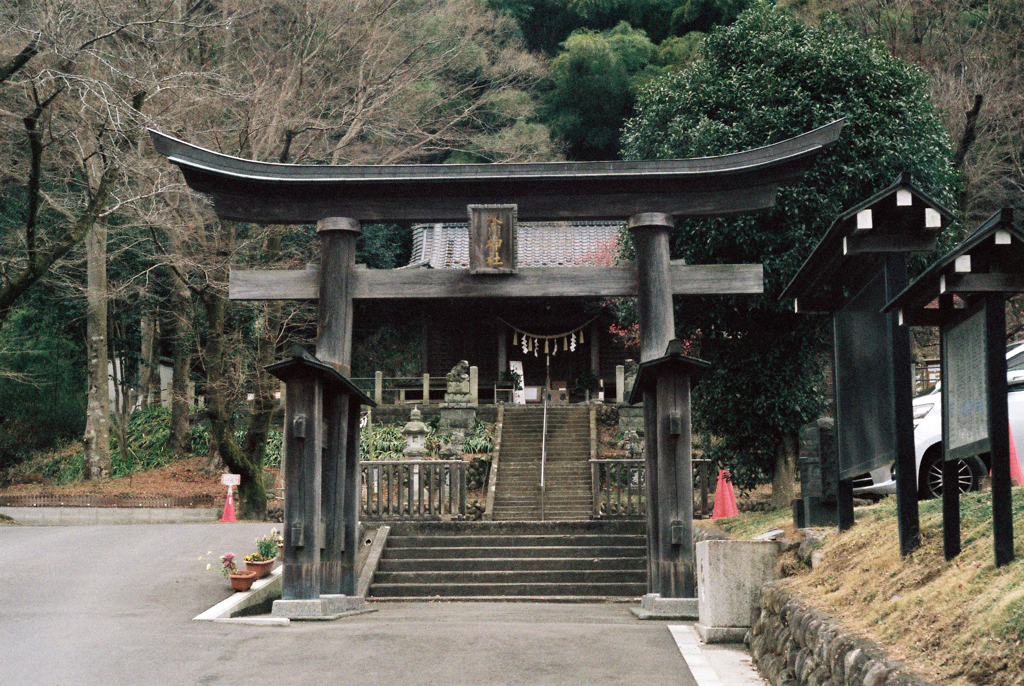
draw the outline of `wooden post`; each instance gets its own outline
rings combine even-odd
[[[284,551],[282,581],[282,599],[318,599],[321,591],[320,576],[320,560],[321,476],[322,424],[318,421],[322,411],[322,394],[320,381],[310,376],[305,378],[297,378],[289,384],[289,401],[286,408],[284,445],[287,456],[285,482],[287,490],[284,507]]]
[[[327,594],[341,594],[342,569],[347,522],[344,516],[345,506],[345,477],[344,451],[349,442],[348,429],[349,397],[340,393],[325,393],[323,401],[324,433],[322,476],[321,520],[324,524],[324,548],[321,552],[321,592]],[[341,485],[330,489],[329,484]]]
[[[662,591],[659,561],[662,557],[662,549],[660,519],[660,496],[658,455],[657,420],[657,412],[655,394],[646,391],[643,395],[644,402],[643,407],[645,431],[645,464],[647,509],[646,516],[648,567],[648,594],[658,594]]]
[[[596,376],[600,376],[600,345],[599,328],[596,322],[593,322],[589,328],[590,356],[590,370]]]
[[[1009,451],[1009,429],[1005,348],[1006,331],[1005,312],[1005,296],[1001,293],[992,293],[985,296],[986,340],[989,438],[991,446],[992,500],[995,561],[997,568],[1014,560],[1013,520]],[[944,482],[944,493],[947,487]]]
[[[425,372],[422,376],[423,396],[422,404],[427,405],[430,403],[430,374]]]
[[[345,524],[341,560],[341,575],[339,592],[346,595],[355,595],[357,586],[356,560],[359,544],[359,525],[358,520],[361,487],[359,462],[360,404],[351,397],[348,403],[348,440],[344,457],[344,478],[343,519]]]
[[[470,392],[470,405],[474,406],[474,407],[479,405],[479,371],[477,366],[470,366],[469,370]]]
[[[508,361],[508,339],[506,330],[502,329],[497,334],[497,372],[499,379],[503,373],[509,372]]]
[[[361,231],[359,222],[353,219],[333,217],[321,220],[316,225],[321,239],[320,292],[318,303],[318,325],[317,358],[330,364],[347,376],[351,375],[350,363],[351,357],[353,302],[352,298],[356,243]]]
[[[374,378],[374,401],[378,406],[382,405],[383,399],[383,376],[382,371],[375,371]]]
[[[942,499],[943,521],[943,547],[945,560],[951,560],[961,553],[961,522],[958,466],[956,460],[947,460],[944,448],[941,453],[943,490]],[[949,390],[943,396],[941,406],[942,417],[941,446],[949,446],[951,421],[948,415],[949,403]],[[940,378],[948,381],[950,377],[947,371],[949,360],[945,326],[940,332]],[[952,307],[952,294],[942,294],[940,298],[940,306]],[[957,484],[956,488],[947,488],[946,484]]]
[[[893,406],[890,410],[895,421],[897,511],[901,554],[905,556],[920,547],[920,530],[913,416],[913,384],[909,329],[899,323],[897,311],[886,313],[891,340],[893,371]],[[908,283],[905,253],[888,253],[885,259],[885,301],[889,302],[905,289]]]
[[[346,394],[334,391],[324,401],[322,419],[325,425],[323,450],[319,456],[322,461],[321,517],[316,520],[323,546],[320,564],[321,592],[328,594],[347,593],[342,589],[346,563],[355,552],[346,544],[349,533],[358,529],[357,503],[348,503],[346,497],[350,490],[348,480],[356,477],[346,465],[350,443],[353,439],[349,429],[350,402]],[[320,295],[318,302],[318,324],[317,357],[347,376],[351,374],[351,360],[353,301],[352,295],[356,245],[361,229],[359,222],[353,219],[334,217],[319,221],[316,228],[321,239]]]
[[[657,572],[660,578],[660,596],[670,598],[696,598],[694,579],[694,554],[692,532],[693,506],[690,410],[690,377],[684,374],[664,374],[657,379],[657,425],[660,552]]]
[[[674,318],[669,267],[670,262],[668,232],[676,224],[670,215],[659,213],[646,213],[632,216],[627,223],[635,242],[639,320],[641,339],[641,363],[664,355],[668,342],[674,337]],[[667,557],[664,522],[661,506],[666,487],[660,483],[665,474],[662,469],[661,444],[658,434],[659,412],[655,390],[644,391],[645,456],[647,488],[648,593],[662,594],[671,590],[664,587],[665,580],[662,561]],[[692,527],[692,523],[688,521],[685,526]]]
[[[654,212],[635,215],[629,219],[627,225],[633,236],[636,248],[636,259],[639,325],[641,337],[641,362],[657,358],[664,354],[669,341],[674,338],[674,315],[672,305],[672,288],[670,276],[669,232],[675,225],[674,219],[668,214]]]

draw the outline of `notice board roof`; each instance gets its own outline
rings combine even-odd
[[[837,120],[801,135],[757,149],[711,157],[672,160],[425,165],[338,166],[272,163],[241,159],[205,149],[150,129],[155,149],[180,168],[190,188],[210,196],[221,219],[262,223],[310,223],[329,217],[347,217],[361,221],[388,222],[466,221],[466,206],[473,203],[517,203],[521,220],[600,219],[625,219],[637,213],[657,211],[680,217],[703,217],[758,211],[772,206],[779,187],[804,173],[823,149],[837,140],[846,120]]]
[[[288,359],[266,366],[267,371],[277,378],[286,382],[294,376],[300,374],[306,374],[316,377],[320,377],[325,383],[337,385],[342,392],[354,398],[362,405],[375,407],[376,403],[371,399],[348,378],[330,365],[321,361],[300,345],[296,344],[291,347],[291,353]]]
[[[901,173],[893,184],[840,214],[827,231],[780,296],[780,301],[793,300],[796,312],[831,311],[842,307],[843,298],[840,292],[842,283],[853,275],[870,272],[883,254],[891,252],[919,252],[933,249],[938,233],[954,219],[952,213],[930,197],[913,183],[909,174]]]
[[[958,316],[971,296],[987,293],[1005,293],[1024,292],[1024,233],[1014,225],[1013,210],[1002,209],[991,216],[957,246],[933,264],[884,307],[886,312],[897,308],[901,313],[902,322],[911,325],[938,325],[951,318]],[[957,295],[961,302],[959,308],[952,297]]]
[[[635,404],[643,401],[643,395],[646,390],[654,387],[660,375],[666,373],[681,373],[695,378],[711,367],[710,362],[684,354],[683,343],[677,339],[672,339],[668,345],[664,356],[643,362],[639,366],[636,378],[629,399],[629,404]]]

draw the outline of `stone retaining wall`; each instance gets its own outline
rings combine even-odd
[[[883,650],[876,644],[846,631],[838,622],[825,613],[807,606],[777,581],[765,585],[760,592],[760,607],[752,628],[746,638],[761,675],[774,686],[932,686],[929,682],[907,671],[901,663],[888,661]]]

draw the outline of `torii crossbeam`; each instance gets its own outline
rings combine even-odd
[[[316,223],[321,239],[321,263],[317,270],[232,271],[229,297],[242,300],[279,299],[319,300],[317,358],[346,375],[350,371],[353,300],[363,298],[477,298],[638,296],[642,363],[663,356],[675,332],[672,295],[754,294],[763,292],[762,265],[682,265],[669,261],[669,233],[678,218],[698,218],[757,212],[773,206],[779,187],[800,177],[824,148],[837,140],[845,121],[840,120],[793,138],[753,150],[713,157],[674,160],[444,165],[333,166],[276,164],[229,157],[151,130],[154,147],[180,168],[190,187],[209,196],[220,219],[262,223]],[[365,270],[355,266],[355,245],[363,222],[415,222],[465,221],[468,206],[478,203],[514,204],[523,220],[624,219],[636,242],[636,263],[614,267],[525,269],[503,274],[470,274],[468,270]],[[648,599],[653,605],[664,595],[673,608],[682,600],[695,612],[692,586],[681,588],[668,580],[692,573],[692,501],[648,508]],[[321,541],[324,525],[310,507],[344,498],[347,469],[319,468],[302,472],[310,474],[310,484],[286,483],[284,567],[315,564],[320,552],[305,550],[300,557],[291,536],[300,534],[303,541]],[[286,570],[282,598],[320,603],[319,593],[355,595],[353,580],[347,575],[341,587],[291,584]],[[341,442],[359,440],[356,431],[349,431],[323,453],[324,464],[359,458]],[[648,503],[655,504],[659,460],[671,459],[648,446],[647,463]],[[324,558],[354,562],[355,550],[323,551]],[[344,530],[355,531],[357,508],[345,507]],[[645,412],[646,431],[653,434],[651,423],[668,419],[657,412]],[[650,521],[659,512],[679,514],[679,522]],[[305,504],[305,515],[292,510],[294,502]],[[290,446],[292,427],[285,425],[285,443]],[[321,473],[336,476],[321,483]],[[322,415],[309,419],[322,424]]]

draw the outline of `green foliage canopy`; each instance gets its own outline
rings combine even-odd
[[[701,54],[688,68],[655,81],[638,96],[637,116],[626,124],[623,136],[625,157],[636,159],[691,157],[739,151],[778,141],[846,116],[848,122],[840,141],[826,151],[801,181],[781,190],[775,209],[757,216],[683,222],[673,234],[673,256],[694,263],[764,263],[765,293],[764,297],[689,299],[676,309],[678,335],[698,338],[701,353],[714,367],[694,393],[695,422],[708,455],[731,467],[740,485],[750,485],[771,475],[782,442],[821,410],[821,363],[826,351],[821,320],[793,315],[776,298],[839,212],[890,184],[900,171],[910,171],[923,189],[948,206],[954,205],[958,180],[951,166],[951,143],[928,97],[928,82],[922,72],[890,56],[880,44],[859,39],[833,18],[809,28],[769,3],[760,1],[730,26],[710,33]]]

